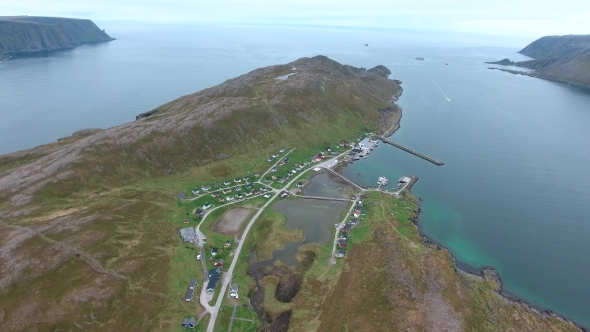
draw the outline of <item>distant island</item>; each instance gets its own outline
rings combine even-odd
[[[0,61],[8,58],[12,54],[17,54],[73,48],[88,43],[104,42],[114,40],[105,31],[100,29],[95,23],[87,19],[62,18],[52,17],[18,16],[0,16]]]
[[[531,72],[525,72],[517,70],[503,69],[492,67],[489,69],[496,69],[516,74],[524,75],[562,82],[585,88],[590,88],[590,35],[567,35],[565,36],[548,36],[540,38],[527,46],[518,53],[534,58],[533,60],[514,62],[508,59],[485,63],[506,66],[513,66],[535,70]]]

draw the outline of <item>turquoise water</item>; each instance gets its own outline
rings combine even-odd
[[[500,272],[507,292],[540,306],[554,310],[590,327],[590,241],[590,130],[590,93],[566,85],[489,70],[483,61],[503,59],[523,60],[515,51],[531,41],[502,39],[483,36],[420,33],[401,31],[299,28],[146,26],[97,22],[119,40],[36,57],[0,62],[0,154],[50,142],[84,128],[114,126],[134,119],[137,114],[154,108],[174,98],[214,85],[262,66],[289,62],[303,56],[325,55],[343,63],[369,68],[381,64],[391,68],[393,78],[402,80],[404,91],[399,103],[404,109],[400,130],[393,136],[394,140],[445,162],[445,166],[439,167],[383,143],[365,159],[361,159],[346,170],[348,177],[360,183],[373,186],[379,175],[394,181],[402,175],[418,175],[420,179],[412,191],[424,200],[419,225],[425,234],[450,249],[462,267],[475,271],[490,264]],[[420,55],[425,61],[415,60]]]

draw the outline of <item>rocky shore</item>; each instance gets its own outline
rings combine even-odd
[[[502,279],[498,272],[492,267],[488,266],[484,267],[477,273],[471,272],[460,268],[457,263],[455,258],[447,247],[427,237],[421,230],[419,226],[419,215],[421,211],[420,205],[421,199],[417,197],[418,206],[410,220],[421,238],[421,242],[427,247],[437,250],[443,250],[447,252],[451,258],[455,271],[460,274],[478,278],[483,280],[492,281],[496,286],[494,290],[497,295],[504,301],[511,304],[518,305],[529,311],[540,315],[544,317],[553,317],[574,325],[584,332],[590,332],[588,329],[578,324],[574,321],[560,315],[548,309],[535,306],[523,300],[510,295],[504,292]],[[418,176],[412,176],[412,180],[407,189],[409,190],[418,180]]]

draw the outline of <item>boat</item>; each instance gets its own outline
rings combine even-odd
[[[422,57],[417,57],[414,59],[419,60],[424,60],[424,58]]]

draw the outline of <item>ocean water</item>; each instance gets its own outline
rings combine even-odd
[[[590,93],[562,84],[489,70],[483,61],[504,59],[521,60],[527,58],[515,53],[530,41],[490,36],[377,30],[280,27],[143,25],[126,23],[97,22],[119,40],[31,57],[16,58],[0,63],[0,155],[50,142],[84,128],[114,126],[134,119],[137,114],[150,110],[174,98],[209,87],[259,67],[292,61],[303,56],[326,55],[342,63],[368,68],[382,63],[392,70],[391,78],[401,79],[404,92],[398,103],[404,108],[401,128],[391,139],[446,162],[441,168],[383,143],[366,159],[362,159],[344,171],[351,179],[372,186],[380,175],[394,181],[402,175],[418,175],[420,179],[412,191],[423,199],[420,227],[425,234],[449,248],[462,267],[476,272],[485,265],[498,269],[508,293],[542,307],[553,310],[586,326],[590,326],[590,241],[590,147]]]

